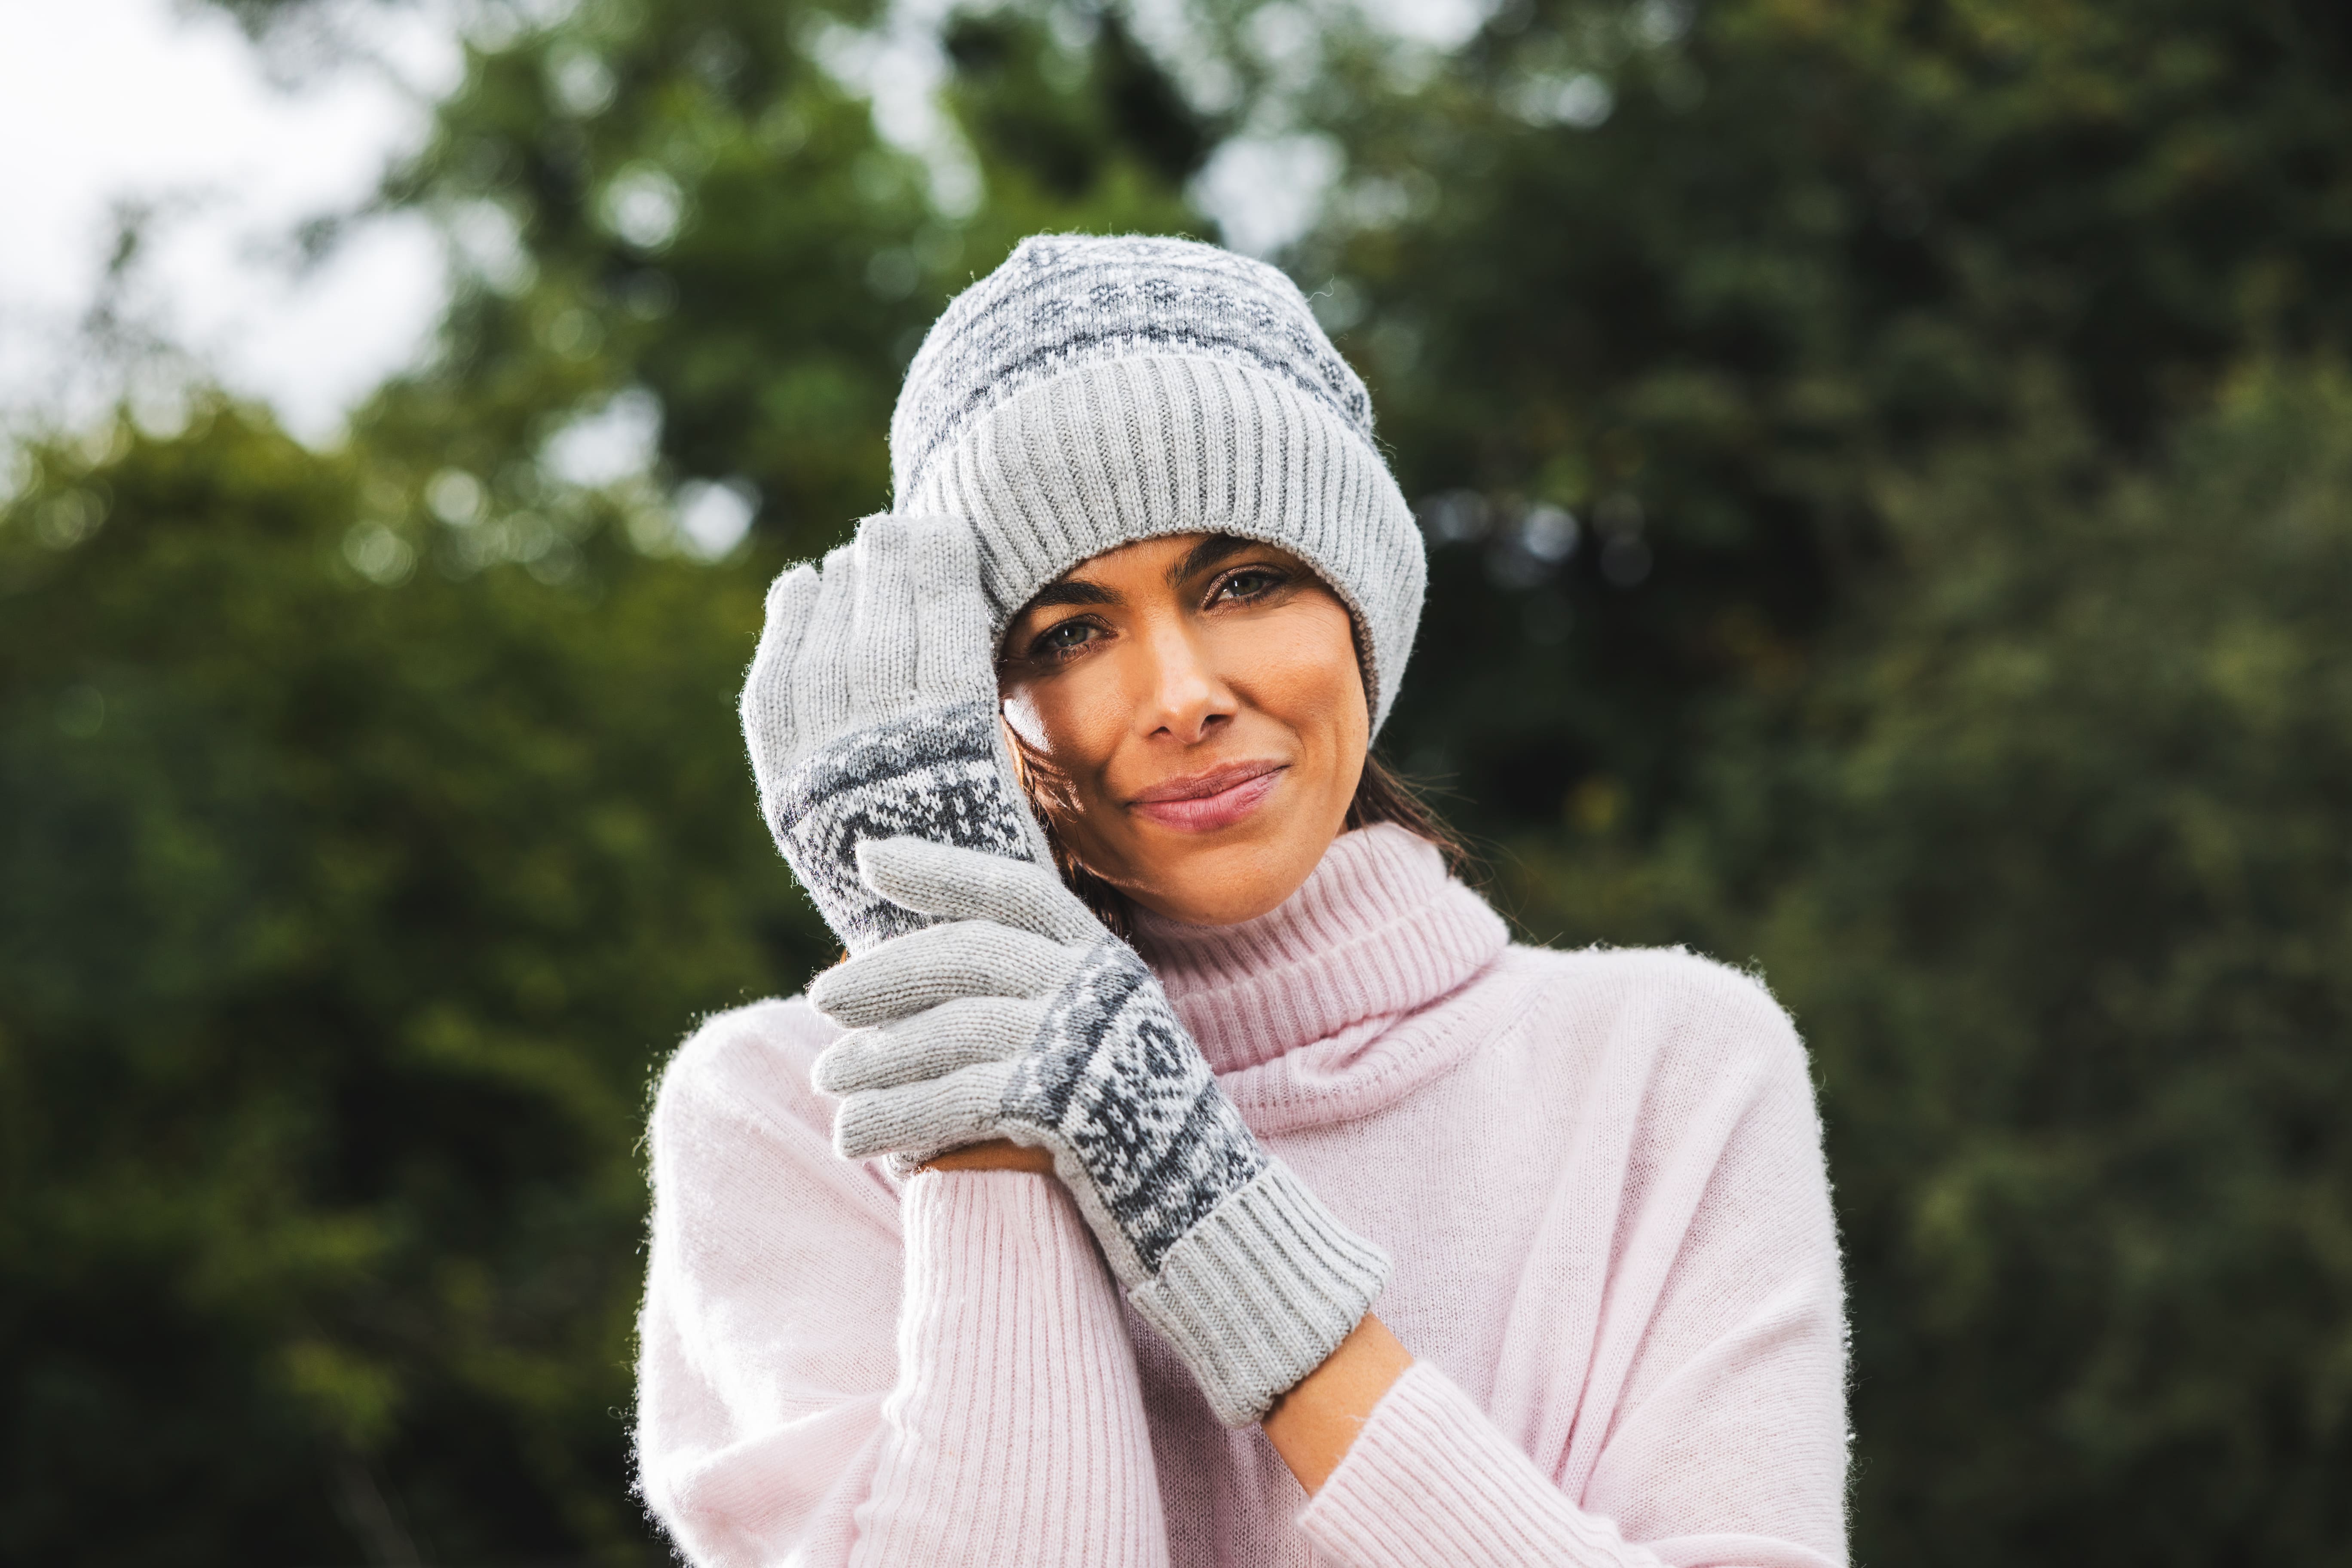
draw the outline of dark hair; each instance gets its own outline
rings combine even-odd
[[[1031,747],[1007,728],[1016,775],[1044,828],[1056,868],[1067,886],[1120,938],[1133,936],[1134,905],[1128,896],[1079,862],[1055,826],[1056,810],[1075,814],[1078,804],[1067,785]],[[1399,773],[1375,754],[1368,754],[1342,827],[1348,831],[1384,823],[1400,826],[1437,848],[1452,872],[1463,873],[1471,858],[1466,845]]]

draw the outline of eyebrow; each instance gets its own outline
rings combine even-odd
[[[1047,584],[1031,598],[1029,608],[1055,605],[1101,605],[1119,603],[1118,596],[1108,588],[1083,579],[1065,579]]]
[[[1255,542],[1228,534],[1214,534],[1197,544],[1169,569],[1165,579],[1172,585],[1178,584],[1231,555],[1254,547]]]
[[[1202,541],[1170,567],[1165,575],[1171,586],[1180,584],[1231,555],[1254,547],[1253,541],[1228,534],[1217,534]],[[1083,578],[1064,578],[1046,584],[1030,599],[1028,608],[1065,605],[1104,605],[1122,603],[1120,596],[1112,590]]]

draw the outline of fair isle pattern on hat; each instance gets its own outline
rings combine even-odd
[[[1374,442],[1370,397],[1289,279],[1272,267],[1195,241],[1051,235],[1024,240],[1003,264],[950,304],[912,362],[890,428],[896,508],[961,518],[973,529],[996,631],[1042,586],[1083,560],[1129,542],[1180,532],[1219,531],[1267,541],[1301,555],[1347,601],[1360,630],[1375,731],[1391,706],[1417,622],[1427,572],[1419,531]]]
[[[1064,371],[1103,359],[1194,355],[1248,365],[1280,377],[1325,405],[1369,444],[1372,438],[1372,413],[1365,386],[1331,345],[1290,279],[1266,265],[1203,244],[1166,238],[1066,237],[1030,237],[988,278],[958,298],[942,316],[912,364],[890,431],[896,484],[908,489],[910,477],[979,414]]]

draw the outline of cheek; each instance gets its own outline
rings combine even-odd
[[[1313,603],[1286,608],[1254,625],[1235,628],[1226,653],[1234,683],[1253,706],[1292,730],[1308,754],[1349,763],[1365,749],[1370,720],[1349,616],[1339,605]]]
[[[1122,729],[1128,706],[1110,659],[1093,659],[1051,679],[1016,682],[1003,689],[1003,708],[1008,724],[1023,742],[1044,758],[1055,773],[1081,786],[1107,764]]]

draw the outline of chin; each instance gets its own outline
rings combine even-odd
[[[1304,854],[1303,833],[1293,830],[1254,836],[1241,843],[1168,846],[1158,854],[1139,855],[1133,863],[1140,873],[1128,889],[1131,898],[1166,918],[1198,925],[1231,925],[1244,922],[1276,909],[1296,891],[1320,860],[1321,853]]]

